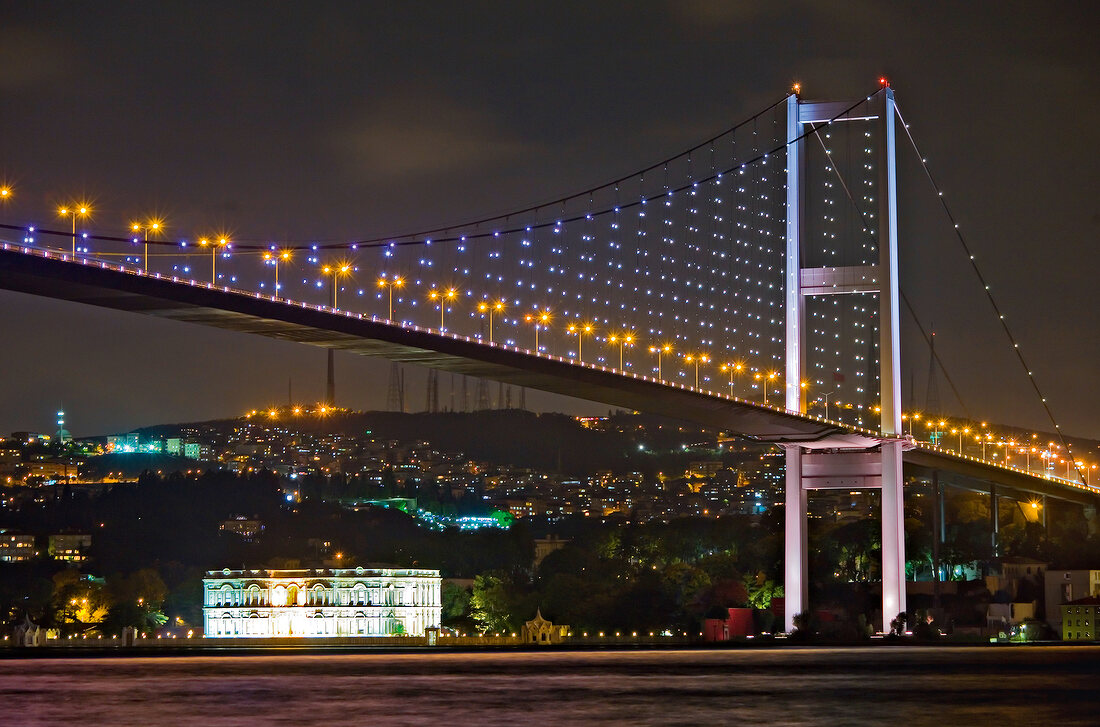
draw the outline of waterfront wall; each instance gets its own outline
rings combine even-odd
[[[440,636],[431,644],[428,636],[282,638],[236,638],[170,637],[125,639],[92,637],[49,638],[39,647],[18,647],[9,636],[0,641],[0,648],[27,650],[59,648],[74,649],[132,648],[143,649],[239,649],[262,648],[400,648],[422,647],[426,648],[531,646],[518,636]],[[607,646],[630,645],[665,646],[697,643],[701,637],[684,635],[670,636],[626,633],[601,635],[597,634],[571,636],[561,643],[565,646]]]

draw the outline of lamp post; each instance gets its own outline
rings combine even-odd
[[[970,432],[969,428],[963,428],[958,431],[959,453],[960,457],[962,454],[962,444],[964,435],[969,435]]]
[[[763,389],[763,405],[767,407],[768,382],[778,377],[778,373],[774,371],[770,371],[766,375],[759,373],[755,375],[755,378],[761,381]]]
[[[624,346],[633,346],[634,342],[634,338],[633,334],[624,332],[623,334],[613,334],[608,337],[608,342],[612,344],[618,344],[620,352],[619,371],[624,371]]]
[[[668,344],[657,346],[650,346],[649,351],[652,353],[656,353],[658,358],[658,373],[657,380],[663,380],[662,369],[662,354],[672,353],[672,347]]]
[[[228,246],[229,242],[225,237],[218,239],[215,243],[204,238],[199,240],[199,246],[204,247],[209,246],[211,251],[211,285],[216,285],[216,257],[220,246],[223,250]]]
[[[389,304],[387,321],[393,322],[393,292],[394,288],[399,288],[403,286],[404,282],[403,278],[396,276],[388,279],[384,276],[379,278],[378,283],[379,287],[388,288],[388,300]]]
[[[684,357],[684,362],[690,364],[694,363],[695,371],[695,389],[699,389],[699,365],[709,362],[709,357],[704,354],[699,354],[695,355],[687,354]]]
[[[331,266],[325,265],[322,270],[326,274],[331,274],[333,278],[333,302],[332,307],[334,310],[338,308],[337,304],[338,278],[349,273],[351,269],[351,265],[347,263],[339,263]]]
[[[483,301],[478,304],[478,311],[484,314],[488,313],[489,325],[489,341],[491,345],[494,342],[493,337],[493,312],[503,312],[504,308],[504,303],[501,299],[493,303]]]
[[[724,364],[720,367],[721,371],[729,374],[729,379],[728,383],[730,391],[730,397],[734,399],[735,393],[735,373],[739,376],[743,369],[743,364],[737,363],[730,363]]]
[[[447,302],[452,301],[457,298],[457,291],[453,288],[449,288],[445,291],[441,291],[433,288],[429,293],[429,299],[433,301],[438,301],[440,306],[440,331],[445,330],[445,322],[444,315]]]
[[[150,229],[155,233],[160,231],[162,222],[156,220],[152,220],[143,225],[136,223],[132,223],[132,230],[135,232],[142,231],[144,247],[143,256],[143,271],[148,273],[148,236]]]
[[[543,310],[543,311],[525,315],[525,321],[534,323],[535,335],[535,353],[539,354],[539,334],[540,328],[548,327],[551,317],[549,310]]]
[[[291,258],[291,253],[286,250],[282,251],[270,251],[264,253],[263,258],[265,262],[269,262],[273,264],[275,273],[274,278],[274,295],[278,297],[279,285],[279,265],[280,261],[289,261]]]
[[[72,254],[75,259],[76,252],[76,241],[75,228],[77,216],[87,217],[91,210],[87,205],[77,205],[72,208],[62,207],[59,210],[59,216],[64,217],[69,216],[72,223]]]
[[[590,334],[594,330],[592,324],[572,324],[567,328],[568,333],[577,335],[578,341],[578,363],[583,363],[583,336]]]

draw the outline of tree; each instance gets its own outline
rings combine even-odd
[[[471,602],[471,592],[453,583],[445,583],[441,589],[442,621],[445,625],[450,625],[465,619],[469,614]]]
[[[55,611],[55,618],[58,624],[72,623],[84,625],[97,624],[103,621],[107,614],[111,602],[102,582],[83,576],[70,568],[56,573],[53,578],[54,586],[52,605]]]
[[[112,602],[104,620],[104,627],[111,633],[116,633],[126,626],[132,626],[139,629],[154,628],[166,622],[167,618],[161,611],[168,590],[156,569],[145,568],[134,572],[126,576],[114,576],[108,580],[108,589]]]
[[[483,632],[513,632],[510,610],[510,599],[507,587],[503,579],[495,575],[477,575],[475,579],[470,599],[471,614],[475,622]]]

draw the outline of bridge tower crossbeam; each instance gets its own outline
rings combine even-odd
[[[786,472],[785,519],[785,630],[794,630],[795,615],[809,608],[808,586],[807,494],[809,490],[836,487],[881,489],[882,532],[882,626],[906,608],[902,454],[906,442],[901,431],[901,403],[896,164],[893,90],[887,87],[877,96],[874,115],[851,113],[847,102],[807,102],[794,93],[787,100],[787,177],[785,294],[786,320],[785,351],[785,406],[791,412],[806,414],[806,392],[802,384],[806,370],[806,338],[805,299],[809,296],[867,293],[879,293],[879,339],[881,442],[874,450],[854,450],[825,442],[785,445]],[[806,131],[815,124],[870,121],[879,125],[884,140],[879,185],[878,264],[861,266],[802,268],[806,186]]]

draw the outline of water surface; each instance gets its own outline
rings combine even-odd
[[[200,655],[0,659],[0,723],[7,725],[327,725],[524,725],[624,724],[645,725],[882,725],[946,727],[952,725],[1096,725],[1100,647],[996,647],[958,648],[876,647],[843,649],[773,649],[650,651],[339,653],[270,653],[247,655]]]

